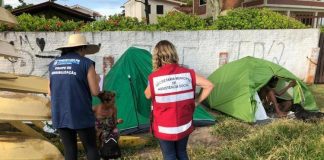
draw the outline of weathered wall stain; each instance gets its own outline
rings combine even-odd
[[[107,56],[104,56],[103,59],[103,74],[106,75],[112,67],[114,65],[115,61],[113,56],[111,55]]]

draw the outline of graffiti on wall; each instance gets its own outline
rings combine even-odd
[[[268,60],[285,67],[290,70],[298,76],[305,77],[307,70],[304,66],[308,65],[306,57],[310,54],[312,48],[317,46],[318,40],[314,38],[316,31],[311,30],[305,34],[306,31],[282,31],[282,34],[272,34],[277,31],[271,31],[237,31],[242,36],[238,36],[226,31],[212,31],[186,32],[155,32],[135,34],[132,32],[113,32],[85,33],[86,37],[93,43],[101,43],[102,46],[98,54],[87,56],[96,62],[96,69],[98,74],[107,74],[112,66],[125,51],[131,46],[145,49],[151,52],[158,41],[166,39],[172,42],[176,47],[180,64],[196,70],[196,71],[205,76],[209,75],[219,67],[226,63],[248,56],[252,56]],[[56,57],[60,55],[60,52],[55,50],[55,47],[64,45],[62,39],[67,37],[70,33],[66,32],[52,33],[22,33],[10,32],[7,37],[0,33],[1,39],[8,41],[12,40],[12,42],[18,50],[22,58],[5,66],[1,59],[0,71],[9,72],[13,72],[21,74],[29,74],[48,77],[48,64]],[[306,40],[302,41],[287,39],[287,37],[296,37],[297,35],[305,37]],[[256,35],[259,37],[267,37],[263,39],[255,39]],[[249,32],[249,34],[244,33]]]
[[[20,47],[18,51],[22,58],[13,63],[13,72],[21,74],[25,74],[43,76],[47,77],[48,71],[48,65],[55,57],[59,56],[60,52],[56,50],[45,50],[46,46],[46,40],[41,37],[36,38],[34,46],[30,41],[27,35],[24,36],[19,36],[19,41]],[[253,45],[253,50],[251,56],[270,60],[275,63],[279,64],[284,65],[283,56],[285,49],[285,44],[282,42],[273,41],[270,45],[263,42],[239,41],[237,42],[232,42],[234,46],[237,45],[237,53],[233,54],[237,56],[233,59],[235,60],[246,56],[246,48],[252,48],[248,45]],[[191,59],[200,59],[200,55],[196,53],[198,53],[199,47],[186,46],[178,47],[178,52],[180,60],[180,64],[185,65],[188,67],[197,69],[198,70],[203,70],[204,68],[198,63],[191,63]],[[102,74],[106,75],[107,73],[115,62],[115,58],[112,54],[107,56],[103,56],[102,61]],[[228,62],[228,54],[232,53],[222,54],[226,52],[222,52],[218,56],[218,67]],[[131,46],[142,48],[151,52],[153,45],[134,44]],[[11,44],[15,44],[12,40]]]
[[[260,42],[244,41],[235,42],[233,43],[237,43],[238,49],[235,60],[242,58],[244,56],[246,56],[247,52],[246,48],[250,48],[249,49],[253,48],[253,50],[248,50],[250,56],[268,60],[273,62],[274,63],[282,65],[285,65],[285,60],[283,57],[285,50],[286,46],[284,42],[273,40],[271,44],[268,44],[264,42]],[[252,46],[252,47],[250,46],[251,44]]]
[[[11,44],[14,45],[17,50],[18,54],[22,57],[14,61],[10,61],[10,62],[12,66],[11,72],[18,74],[35,75],[45,77],[49,76],[48,75],[48,69],[47,69],[49,64],[53,59],[59,55],[59,51],[53,50],[44,50],[46,43],[44,38],[36,38],[36,46],[33,45],[30,41],[27,35],[23,36],[20,35],[18,40],[19,40],[18,44],[13,41],[10,41]]]

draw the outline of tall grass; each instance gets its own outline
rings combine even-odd
[[[258,127],[252,128],[246,133],[248,134],[245,138],[240,136],[235,139],[231,139],[232,143],[223,143],[224,145],[220,146],[219,152],[215,156],[209,158],[216,159],[277,159],[307,159],[311,160],[318,159],[324,159],[324,142],[321,140],[324,136],[324,121],[317,123],[311,124],[300,121],[282,119],[284,120],[278,120],[270,124]],[[216,131],[218,127],[216,125],[215,129]],[[227,134],[231,134],[230,130]],[[234,134],[237,132],[233,130]]]

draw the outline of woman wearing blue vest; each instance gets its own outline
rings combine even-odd
[[[205,99],[213,89],[213,84],[203,77],[196,74],[193,70],[182,67],[178,64],[179,59],[173,44],[168,41],[163,40],[156,45],[153,52],[153,73],[149,75],[149,84],[145,91],[146,97],[152,99],[153,112],[151,128],[153,134],[159,141],[163,156],[165,160],[173,160],[177,159],[182,160],[189,160],[186,149],[189,136],[194,131],[193,122],[193,115],[196,105]],[[195,93],[196,85],[202,88],[201,94],[197,97],[195,97]]]
[[[77,135],[78,135],[85,149],[88,160],[99,160],[99,157],[96,145],[95,117],[92,108],[92,96],[99,94],[99,85],[100,77],[96,74],[95,67],[95,63],[84,56],[88,54],[93,54],[99,51],[99,45],[91,45],[86,42],[85,36],[78,34],[74,34],[69,36],[68,45],[56,49],[62,51],[61,56],[57,58],[49,64],[49,77],[50,81],[49,88],[49,92],[51,96],[51,106],[53,127],[57,129],[64,146],[64,155],[66,160],[77,160]]]

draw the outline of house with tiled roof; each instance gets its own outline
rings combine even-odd
[[[324,0],[244,0],[243,4],[242,2],[242,7],[249,8],[268,8],[270,9],[278,12],[301,21],[303,23],[307,25],[311,26],[315,28],[324,25]]]
[[[174,0],[149,0],[149,9],[148,7],[149,13],[149,17],[150,23],[157,23],[157,17],[160,16],[164,15],[169,12],[172,11],[174,11],[174,8],[186,5],[186,3]],[[124,4],[125,12],[125,16],[130,17],[135,17],[141,20],[145,19],[146,15],[145,14],[145,9],[144,0],[141,1],[144,3],[139,2],[137,2],[141,0],[129,0]]]
[[[28,14],[40,16],[44,16],[47,18],[57,17],[63,20],[83,21],[86,22],[92,21],[96,20],[90,15],[70,8],[71,7],[61,5],[51,1],[48,1],[46,2],[34,5],[27,7],[16,9],[12,11],[12,14],[18,16],[24,13],[28,13]]]
[[[296,19],[307,25],[311,26],[315,28],[324,25],[324,0],[218,0],[219,4],[219,10],[222,12],[232,9],[240,7],[247,8],[268,8],[279,13],[283,14]],[[203,18],[213,16],[208,14],[208,9],[210,9],[210,2],[215,0],[193,0],[193,13]]]
[[[97,20],[99,20],[103,18],[103,14],[102,16],[99,12],[95,11],[83,6],[77,4],[77,5],[70,6],[70,8],[75,10],[89,15],[93,18]]]

